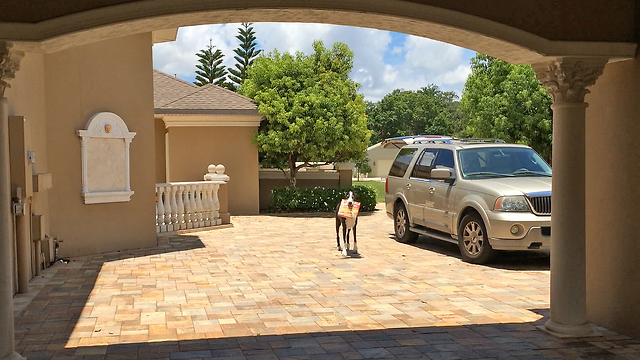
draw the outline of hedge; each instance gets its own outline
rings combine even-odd
[[[355,200],[361,203],[360,211],[374,211],[376,204],[376,192],[373,187],[366,185],[355,185],[347,188],[328,188],[322,187],[304,188],[281,187],[272,189],[272,198],[271,203],[267,211],[272,212],[333,212],[341,199],[346,198],[349,191],[353,191]]]

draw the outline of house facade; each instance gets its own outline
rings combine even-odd
[[[249,215],[259,213],[259,176],[258,151],[252,141],[262,119],[257,110],[257,104],[250,99],[222,87],[211,84],[200,87],[154,69],[153,73],[154,95],[155,160],[155,177],[157,183],[174,182],[201,181],[209,164],[221,164],[225,166],[225,172],[230,178],[227,189],[229,211],[230,215]]]
[[[395,147],[386,148],[382,147],[382,143],[377,143],[367,148],[367,157],[369,160],[368,164],[371,168],[371,172],[369,172],[368,177],[379,177],[383,178],[387,177],[392,164],[399,151],[399,148]]]

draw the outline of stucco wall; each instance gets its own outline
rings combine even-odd
[[[44,56],[40,54],[27,53],[21,62],[21,68],[16,74],[15,79],[11,81],[11,86],[4,95],[9,99],[9,114],[24,116],[29,124],[30,138],[30,150],[36,153],[36,162],[33,167],[33,174],[48,172],[47,135],[47,126],[45,108]],[[48,219],[48,192],[34,193],[32,201],[32,213],[43,215]],[[50,228],[47,223],[46,230]]]
[[[640,103],[637,98],[640,91],[640,60],[610,63],[585,99],[590,104],[587,110],[586,139],[586,206],[587,312],[590,321],[616,331],[640,338],[640,309],[637,305],[640,301],[640,273],[638,269],[638,256],[640,249],[637,233],[637,225],[640,221],[640,142],[638,138],[640,131]]]
[[[159,118],[154,119],[155,133],[155,151],[156,173],[156,183],[162,183],[166,182],[166,166],[165,157],[166,159],[165,141],[166,129],[163,120]]]
[[[49,198],[51,213],[51,233],[64,241],[60,245],[59,256],[70,256],[152,246],[156,244],[155,221],[155,164],[151,33],[146,33],[78,47],[44,56],[46,105],[48,164],[53,176],[54,185]],[[130,131],[137,132],[130,147],[131,188],[135,193],[129,202],[85,205],[81,196],[82,185],[80,140],[76,131],[85,127],[88,120],[93,114],[105,111],[114,112],[125,121]]]
[[[367,156],[369,159],[369,164],[372,170],[369,176],[372,177],[386,177],[395,158],[399,152],[399,148],[392,148],[384,149],[379,147],[375,147],[367,150]]]
[[[223,164],[226,169],[225,173],[231,178],[228,184],[228,201],[229,211],[231,215],[259,214],[258,187],[258,157],[257,148],[252,143],[253,133],[257,131],[257,127],[170,127],[168,131],[169,135],[169,174],[171,182],[188,181],[202,181],[209,164]]]
[[[264,210],[268,208],[272,200],[271,191],[277,187],[285,187],[290,185],[290,181],[278,170],[268,169],[270,170],[261,170],[260,183],[260,209]],[[296,186],[299,188],[308,188],[319,187],[336,188],[341,187],[341,180],[338,172],[333,172],[331,173],[298,173],[296,180]],[[351,181],[351,176],[349,176],[349,184]],[[349,185],[344,186],[348,187]]]

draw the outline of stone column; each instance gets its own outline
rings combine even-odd
[[[14,240],[13,233],[13,225],[10,174],[9,140],[8,119],[9,114],[8,107],[8,99],[4,98],[5,89],[9,87],[8,81],[14,78],[23,54],[10,50],[11,44],[0,40],[0,177],[0,360],[15,360],[24,358],[15,352],[13,305],[13,257],[11,244]]]
[[[588,104],[583,101],[588,92],[587,87],[593,85],[601,74],[608,59],[559,58],[549,62],[533,65],[537,77],[553,98],[553,146],[552,161],[553,171],[552,186],[553,196],[552,209],[550,318],[541,329],[561,337],[577,337],[594,335],[586,317],[585,197],[585,114]]]

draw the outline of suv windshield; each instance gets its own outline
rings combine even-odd
[[[459,150],[458,155],[461,173],[464,178],[508,177],[543,176],[551,176],[552,172],[551,168],[536,152],[529,148],[509,147],[488,147]]]

